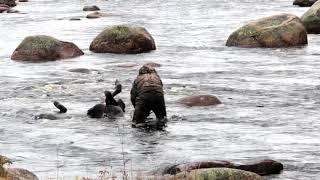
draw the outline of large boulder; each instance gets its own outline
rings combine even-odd
[[[293,5],[296,5],[302,7],[309,7],[313,5],[317,0],[294,0]]]
[[[16,6],[16,4],[15,0],[0,0],[0,4],[4,4],[9,6],[12,7]]]
[[[141,27],[128,26],[124,25],[117,25],[106,29],[97,36],[92,42],[90,46],[90,50],[97,53],[141,53],[150,51],[156,49],[155,43],[152,37],[145,28]]]
[[[187,162],[179,164],[172,165],[168,165],[164,167],[161,167],[151,172],[151,174],[158,175],[162,175],[169,174],[173,175],[177,174],[181,172],[186,172],[197,169],[212,168],[220,168],[222,167],[227,168],[238,169],[256,173],[257,174],[264,176],[264,175],[279,174],[283,170],[283,166],[282,163],[273,160],[267,159],[261,161],[248,164],[235,164],[228,161],[205,161]]]
[[[301,21],[297,16],[289,14],[279,14],[281,15],[276,15],[259,19],[251,22],[232,33],[229,37],[226,44],[228,46],[234,46],[246,48],[256,48],[260,47],[271,48],[288,47],[295,46],[299,46],[307,44],[307,33],[305,28]]]
[[[260,176],[254,173],[246,171],[234,169],[226,168],[210,168],[206,169],[200,169],[194,170],[187,172],[182,172],[176,175],[170,177],[172,178],[169,179],[180,180],[230,180],[262,180],[264,179]]]
[[[310,9],[302,15],[301,19],[306,29],[309,34],[319,34],[320,32],[320,1],[317,1],[316,3],[312,5]]]
[[[36,61],[34,62],[50,61],[54,60],[71,58],[83,55],[84,53],[74,44],[70,42],[66,42],[58,40],[49,36],[40,35],[36,36],[30,36],[25,38],[17,48],[16,48],[11,57],[12,60],[25,61]]]
[[[188,106],[209,106],[214,105],[221,104],[221,101],[216,97],[212,95],[197,95],[195,96],[191,96],[182,98],[178,100],[178,103]]]

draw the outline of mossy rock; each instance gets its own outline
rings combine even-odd
[[[30,36],[25,38],[15,50],[12,55],[11,58],[12,60],[25,61],[33,61],[35,62],[50,61],[54,60],[71,58],[83,55],[84,54],[75,44],[68,42],[60,41],[52,37],[43,35],[40,35],[36,36]]]
[[[92,42],[90,46],[90,50],[97,53],[125,53],[129,54],[134,53],[141,53],[150,51],[156,49],[155,43],[153,38],[145,28],[141,27],[136,27],[124,25],[117,25],[106,29],[97,36]]]
[[[302,7],[309,7],[313,5],[317,0],[294,0],[293,5],[296,5]]]
[[[193,170],[189,172],[182,172],[174,176],[171,176],[171,180],[175,179],[176,180],[263,180],[262,177],[254,173],[246,171],[234,169],[226,168],[211,168],[207,169],[201,169]]]
[[[16,4],[15,0],[0,0],[0,4],[4,4],[9,6],[12,7],[16,6]]]
[[[320,1],[317,1],[317,2],[313,4],[309,10],[302,15],[301,19],[306,29],[309,34],[319,34],[320,32]]]
[[[259,19],[251,22],[232,33],[229,37],[226,44],[228,46],[234,46],[248,48],[255,48],[259,47],[272,48],[299,46],[307,44],[307,33],[301,21],[297,16],[288,14],[279,14],[281,15],[276,15]]]

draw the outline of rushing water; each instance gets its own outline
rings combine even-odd
[[[126,167],[128,172],[141,173],[151,170],[163,163],[207,159],[229,160],[233,162],[244,162],[270,158],[284,163],[285,168],[282,174],[270,177],[270,179],[320,179],[320,115],[318,114],[320,106],[320,63],[319,59],[320,37],[316,35],[309,35],[309,45],[302,48],[274,49],[251,49],[231,48],[224,45],[229,34],[249,20],[280,13],[290,13],[300,16],[308,9],[292,6],[292,0],[193,0],[126,0],[93,1],[69,0],[31,0],[27,3],[19,3],[16,9],[26,14],[0,14],[0,136],[0,153],[14,159],[15,165],[34,171],[40,178],[55,177],[57,172],[68,179],[77,175],[93,175],[107,167],[116,174],[123,169],[123,159],[127,160]],[[133,110],[129,98],[129,91],[140,66],[147,62],[156,62],[162,65],[158,71],[164,83],[166,104],[170,121],[165,131],[147,132],[130,128],[130,122]],[[158,49],[150,53],[131,55],[95,54],[88,50],[89,44],[98,33],[108,26],[122,23],[143,25],[153,36]],[[50,35],[62,40],[74,42],[85,52],[84,56],[72,59],[38,64],[17,62],[10,60],[11,54],[24,37],[36,34]],[[128,108],[125,117],[116,120],[100,119],[89,119],[85,114],[87,109],[98,103],[103,101],[103,91],[113,89],[113,83],[117,77],[123,85],[123,92],[119,95],[126,103]],[[182,107],[175,103],[178,98],[196,94],[214,94],[224,103],[216,107]],[[56,99],[69,108],[69,112],[58,120],[34,119],[35,114],[57,112],[52,103]],[[111,16],[98,19],[86,19],[82,6],[95,4]],[[69,71],[76,68],[87,68],[91,73],[79,73]],[[79,21],[68,21],[72,17],[84,17]]]

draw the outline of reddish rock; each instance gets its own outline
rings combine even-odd
[[[209,106],[214,105],[221,104],[221,102],[217,97],[210,95],[199,95],[195,96],[185,97],[178,100],[178,103],[185,104],[183,105],[190,106]]]
[[[66,42],[58,40],[49,36],[40,35],[36,36],[30,36],[25,38],[20,45],[16,48],[11,57],[12,60],[25,61],[32,61],[37,62],[50,61],[54,60],[72,58],[83,55],[84,53],[74,44],[70,42]]]

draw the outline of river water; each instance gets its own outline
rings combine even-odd
[[[27,3],[19,3],[16,9],[25,14],[0,14],[0,154],[13,158],[15,166],[29,169],[43,179],[59,177],[72,180],[77,176],[96,176],[100,170],[106,169],[118,176],[125,166],[127,173],[143,173],[167,163],[209,159],[226,160],[243,163],[269,158],[283,162],[285,169],[282,174],[268,177],[266,179],[320,179],[320,123],[318,114],[320,106],[320,64],[319,60],[320,37],[316,35],[308,35],[309,45],[302,48],[274,49],[244,49],[224,46],[229,34],[250,20],[281,13],[290,13],[300,16],[308,9],[292,6],[292,0],[230,0],[226,1],[208,0],[126,0],[91,1],[71,0],[31,0]],[[163,81],[169,122],[164,131],[148,132],[131,128],[130,123],[133,112],[129,96],[131,86],[140,66],[148,62],[155,62],[163,65],[157,69]],[[153,35],[158,49],[150,53],[133,55],[96,54],[89,51],[89,45],[95,36],[105,28],[117,24],[132,24],[144,26]],[[84,56],[72,59],[43,63],[23,63],[10,60],[11,54],[24,37],[37,34],[49,35],[62,40],[74,42],[85,52]],[[113,90],[115,79],[119,79],[123,86],[123,92],[119,95],[127,104],[126,117],[115,120],[103,119],[91,119],[85,116],[87,110],[95,104],[103,101],[103,90]],[[199,94],[215,94],[224,104],[214,107],[199,107],[187,108],[174,103],[178,98]],[[60,120],[34,119],[35,115],[43,113],[53,113],[57,111],[52,104],[52,100],[57,100],[70,109],[66,115],[61,115]],[[109,17],[97,19],[86,19],[82,6],[97,4],[103,12],[110,13]],[[89,73],[72,72],[76,68],[87,68]],[[81,21],[68,21],[72,17],[82,17]]]

